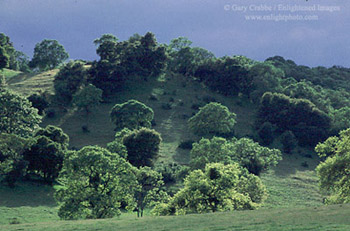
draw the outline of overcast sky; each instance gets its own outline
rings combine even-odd
[[[111,33],[117,36],[120,40],[124,40],[135,33],[143,34],[151,30],[155,35],[160,43],[168,43],[173,38],[184,36],[193,41],[193,45],[208,49],[218,56],[229,55],[243,55],[256,60],[263,60],[276,54],[293,60],[298,64],[313,66],[326,66],[339,65],[350,67],[350,1],[342,0],[275,0],[0,0],[0,31],[9,36],[17,48],[31,57],[35,44],[45,39],[56,39],[65,47],[72,59],[82,59],[93,60],[97,58],[92,41],[105,33]],[[263,17],[255,20],[248,19],[254,16]]]

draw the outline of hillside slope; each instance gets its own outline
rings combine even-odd
[[[236,137],[254,136],[254,126],[256,106],[246,99],[238,97],[226,97],[211,91],[198,82],[180,75],[170,75],[160,79],[127,83],[122,91],[118,92],[106,102],[103,103],[93,110],[89,115],[71,108],[67,109],[56,107],[56,116],[52,118],[45,118],[42,124],[44,126],[51,124],[59,126],[70,136],[70,148],[80,148],[86,145],[97,145],[104,146],[113,140],[115,133],[113,125],[110,121],[109,113],[114,104],[124,102],[130,99],[137,99],[154,109],[156,125],[153,127],[161,134],[163,141],[161,145],[159,162],[169,163],[174,162],[187,164],[189,160],[189,151],[177,147],[183,140],[198,140],[199,138],[191,133],[187,127],[187,120],[198,111],[198,107],[203,106],[210,101],[214,100],[221,103],[237,114],[237,123],[234,128]],[[322,205],[322,197],[319,193],[316,174],[314,170],[319,161],[316,155],[309,150],[299,148],[291,155],[284,155],[284,159],[274,168],[262,174],[261,177],[269,192],[269,196],[263,207],[264,209],[271,208],[288,208],[318,206]],[[57,70],[32,76],[21,75],[15,76],[9,83],[10,88],[26,95],[39,89],[46,90],[53,89],[53,77]],[[9,207],[5,204],[0,204],[0,214],[11,209],[18,209],[22,206]],[[0,193],[4,200],[13,200],[10,194]],[[82,131],[82,125],[88,125],[90,132],[86,133]],[[43,210],[52,211],[53,204]],[[273,147],[278,147],[279,143],[274,143]],[[46,212],[40,210],[38,216]],[[35,207],[35,201],[29,205]],[[26,194],[29,201],[31,194]],[[57,221],[57,216],[52,218]]]

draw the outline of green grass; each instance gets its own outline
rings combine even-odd
[[[314,155],[312,159],[304,157],[296,153],[292,155],[284,155],[284,159],[278,164],[278,166],[262,174],[261,179],[266,186],[269,194],[269,196],[265,202],[264,207],[269,208],[294,207],[301,207],[318,206],[322,205],[322,197],[319,191],[317,174],[314,169],[318,163],[318,158]],[[301,165],[306,162],[310,166],[307,168]]]
[[[267,209],[262,209],[254,211],[241,211],[218,213],[189,215],[183,216],[157,217],[148,216],[143,218],[138,218],[130,216],[110,219],[98,220],[60,221],[20,224],[0,225],[0,230],[66,230],[102,230],[106,231],[111,230],[128,230],[132,231],[147,230],[179,231],[190,230],[211,231],[218,230],[282,230],[286,231],[291,230],[298,230],[302,231],[309,230],[350,230],[350,219],[347,218],[350,211],[350,204],[346,205],[341,205],[314,207],[305,208]]]
[[[12,79],[10,78],[12,78],[22,73],[23,72],[8,69],[4,68],[5,69],[0,70],[0,74],[4,76],[7,82],[8,81]]]
[[[37,222],[58,220],[57,211],[57,206],[55,201],[53,198],[53,191],[52,187],[33,182],[31,183],[17,183],[16,187],[10,188],[6,186],[0,185],[0,225],[12,223],[30,223]]]
[[[48,93],[52,94],[54,93],[53,84],[54,76],[58,71],[58,69],[48,71],[37,74],[31,74],[19,73],[7,79],[7,83],[9,88],[25,96],[28,96],[34,93],[47,91]]]

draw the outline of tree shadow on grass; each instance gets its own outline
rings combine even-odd
[[[14,188],[11,188],[2,184],[0,186],[0,207],[10,207],[14,208],[15,207],[28,206],[33,207],[44,206],[53,207],[57,206],[56,202],[53,196],[54,189],[50,186],[35,182],[18,182]]]
[[[314,170],[319,163],[319,159],[316,154],[310,155],[306,155],[295,153],[289,155],[285,154],[283,156],[283,160],[279,162],[277,166],[273,168],[275,172],[275,175],[279,176],[284,177],[295,174],[298,171],[307,171]]]

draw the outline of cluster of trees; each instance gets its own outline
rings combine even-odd
[[[203,138],[198,142],[193,144],[190,154],[191,159],[189,172],[184,181],[184,187],[179,190],[176,194],[165,202],[157,204],[152,211],[153,214],[160,215],[174,215],[192,213],[212,212],[245,209],[252,209],[256,208],[263,202],[267,195],[265,187],[258,176],[262,171],[267,169],[271,166],[275,166],[282,157],[281,151],[275,149],[271,149],[262,146],[250,139],[246,138],[239,139],[233,138],[228,140],[224,138],[214,136],[219,135],[227,136],[228,133],[232,133],[234,124],[236,123],[235,114],[230,112],[228,108],[218,103],[210,103],[200,109],[199,112],[189,119],[189,126],[195,134],[211,137],[211,139]]]
[[[64,157],[64,153],[67,151],[69,139],[67,135],[59,128],[54,126],[48,126],[45,128],[40,128],[41,117],[38,113],[37,109],[31,107],[31,103],[25,98],[6,89],[0,90],[0,103],[1,107],[0,112],[0,144],[0,164],[1,180],[5,181],[9,186],[13,187],[16,181],[21,179],[24,176],[28,176],[34,174],[41,176],[47,182],[53,182],[61,169]]]
[[[7,68],[15,70],[18,70],[26,72],[29,70],[28,63],[29,65],[29,58],[22,52],[18,51],[14,48],[13,44],[10,40],[10,38],[3,33],[0,33],[0,70],[3,68]]]
[[[116,104],[112,109],[110,114],[112,122],[116,124],[117,131],[115,140],[107,144],[107,149],[96,146],[87,146],[77,151],[72,151],[68,152],[64,160],[62,169],[58,179],[60,186],[56,193],[56,198],[60,205],[59,216],[64,219],[93,218],[105,218],[112,217],[119,214],[122,207],[127,209],[136,210],[139,216],[143,216],[143,211],[147,205],[166,198],[167,194],[161,189],[164,184],[161,174],[151,168],[157,158],[161,139],[160,134],[151,128],[150,122],[153,118],[153,110],[145,105],[135,100],[130,100],[122,104]]]
[[[29,72],[36,69],[40,70],[40,71],[52,69],[57,67],[66,60],[67,60],[69,56],[62,45],[56,40],[45,39],[39,43],[37,43],[34,49],[34,54],[32,59],[30,60],[28,56],[22,52],[15,49],[12,42],[11,43],[10,38],[3,33],[0,33],[0,70],[3,68],[8,68],[14,70],[18,70],[24,72]]]
[[[48,103],[43,95],[32,95],[27,99],[12,92],[0,85],[0,178],[12,187],[21,177],[34,175],[42,177],[46,182],[59,184],[55,196],[60,205],[59,216],[64,219],[93,218],[107,218],[120,214],[120,208],[135,209],[141,217],[146,206],[154,205],[153,214],[168,215],[257,208],[266,198],[266,189],[259,177],[261,172],[277,164],[282,158],[281,151],[263,146],[249,138],[234,139],[234,127],[237,115],[219,103],[210,103],[201,108],[188,122],[189,129],[200,138],[192,146],[189,166],[156,164],[162,136],[152,128],[154,113],[151,108],[133,99],[115,106],[111,109],[110,116],[116,132],[115,140],[107,144],[106,148],[88,146],[76,151],[68,150],[69,137],[59,128],[54,126],[38,127]],[[330,135],[350,126],[350,94],[348,90],[349,69],[340,67],[324,68],[308,68],[277,56],[258,62],[242,56],[216,58],[213,54],[202,48],[191,47],[192,42],[183,37],[172,40],[169,45],[159,44],[152,33],[147,33],[143,36],[137,34],[124,41],[120,41],[113,35],[107,33],[94,41],[100,59],[90,64],[80,61],[72,61],[62,65],[54,80],[56,102],[64,106],[74,105],[88,114],[94,106],[123,87],[126,81],[146,81],[167,71],[181,74],[201,82],[213,90],[228,96],[246,97],[258,106],[257,121],[257,133],[262,144],[268,146],[279,135],[285,153],[290,153],[296,145],[314,146],[318,143],[316,150],[324,161],[317,168],[321,183],[321,188],[330,192],[327,203],[338,203],[349,202],[349,130],[342,131],[339,137],[331,137],[324,141]],[[37,44],[31,61],[15,50],[8,37],[0,33],[0,68],[44,70],[55,68],[68,59],[68,54],[56,40],[45,40]],[[169,196],[163,186],[167,183],[172,183],[183,180],[183,188]]]
[[[136,34],[125,41],[118,42],[118,39],[114,36],[110,34],[101,35],[101,38],[95,40],[94,42],[98,47],[96,52],[100,56],[100,60],[93,62],[92,66],[89,71],[89,81],[97,87],[103,90],[104,94],[108,95],[121,88],[123,83],[127,79],[144,79],[146,80],[151,77],[156,77],[163,71],[166,66],[167,55],[165,47],[157,43],[156,39],[153,33],[148,32],[143,36]]]
[[[167,64],[168,70],[173,71],[171,72],[179,73],[186,76],[192,76],[199,65],[216,57],[214,54],[202,48],[198,47],[191,47],[192,43],[191,41],[184,37],[177,37],[179,38],[172,39],[169,44],[167,48],[168,56]]]
[[[267,92],[262,96],[258,113],[258,124],[262,125],[267,122],[268,122],[276,126],[279,132],[290,131],[295,135],[300,145],[308,145],[313,146],[327,137],[331,126],[331,120],[329,116],[318,108],[308,100],[304,99],[294,99],[282,94]],[[266,130],[266,123],[265,125],[264,124]]]
[[[219,137],[214,137],[211,139],[202,138],[198,143],[194,143],[190,154],[191,158],[190,165],[192,169],[203,169],[209,163],[220,163],[227,164],[238,163],[252,174],[259,175],[262,171],[267,169],[271,166],[275,166],[282,158],[281,152],[277,149],[272,149],[261,146],[256,142],[248,138],[244,138],[238,139],[234,138],[229,140]]]
[[[231,164],[225,165],[221,163],[208,163],[203,171],[201,169],[192,171],[184,180],[184,187],[177,192],[167,203],[159,203],[152,211],[153,214],[160,215],[176,215],[192,213],[214,212],[235,210],[252,209],[256,208],[259,204],[263,202],[267,195],[265,186],[262,183],[259,177],[249,173],[237,164]]]

